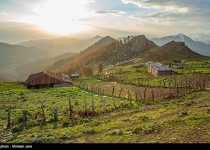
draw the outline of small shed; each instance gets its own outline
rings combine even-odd
[[[74,78],[79,78],[79,74],[71,74],[71,76],[69,77]]]
[[[179,69],[183,69],[183,64],[182,63],[174,62],[170,62],[169,65],[169,67]]]
[[[72,85],[72,81],[68,75],[64,74],[56,73],[48,71],[43,71],[45,72],[34,73],[36,74],[31,74],[27,79],[25,83],[25,84],[29,89],[34,88],[38,89],[40,88],[55,87],[70,86]]]
[[[172,70],[157,62],[155,62],[148,65],[148,72],[154,75],[154,76],[158,76],[171,75],[178,74],[176,72]]]

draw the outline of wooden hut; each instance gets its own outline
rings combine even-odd
[[[153,63],[152,63],[148,65],[148,67],[147,71],[155,76],[159,76],[170,75],[178,74],[176,72],[172,70],[157,62]]]
[[[25,84],[29,89],[34,88],[38,89],[38,88],[55,87],[70,86],[72,85],[72,81],[68,75],[64,74],[56,73],[48,71],[43,71],[45,72],[34,73],[36,74],[31,74],[27,79],[25,83]]]
[[[183,69],[183,65],[180,63],[170,62],[169,65],[169,67],[179,69]]]

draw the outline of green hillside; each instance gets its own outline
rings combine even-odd
[[[25,64],[21,66],[14,70],[17,72],[18,79],[21,81],[25,81],[29,75],[42,71],[46,71],[44,69],[49,66],[62,59],[65,59],[72,56],[77,54],[78,53],[67,52],[66,53],[53,57],[49,57],[41,59],[36,60],[32,62]]]
[[[0,82],[0,122],[1,130],[0,128],[1,143],[108,143],[210,143],[210,95],[209,91],[210,85],[210,69],[209,67],[210,61],[209,57],[202,56],[189,50],[183,42],[173,42],[159,48],[153,43],[145,39],[144,36],[138,36],[125,43],[115,42],[101,47],[94,51],[89,52],[78,59],[74,54],[75,60],[68,66],[73,66],[78,69],[84,63],[87,65],[102,60],[106,62],[100,75],[96,67],[92,76],[88,75],[73,79],[73,86],[68,87],[37,89],[27,89],[22,83],[8,82]],[[184,68],[174,75],[160,76],[156,77],[147,72],[146,60],[157,61],[166,64],[171,61],[179,61],[183,59],[186,60]],[[129,57],[123,60],[117,59],[117,66],[107,64],[112,62],[111,56],[125,55]],[[140,45],[135,45],[135,41],[144,41]],[[137,46],[139,51],[135,51]],[[112,81],[110,77],[115,78]],[[71,68],[63,68],[71,70]]]
[[[35,90],[28,90],[17,83],[0,83],[0,100],[2,104],[0,110],[0,125],[6,128],[7,122],[7,114],[6,109],[11,105],[11,120],[13,126],[9,129],[1,129],[1,142],[6,143],[91,143],[210,143],[209,133],[210,127],[209,125],[210,121],[210,102],[209,100],[210,96],[209,91],[201,91],[180,95],[179,97],[168,100],[161,100],[151,101],[137,105],[131,104],[127,98],[120,98],[114,97],[116,108],[114,107],[112,99],[110,96],[106,96],[105,99],[107,111],[104,110],[101,104],[101,99],[102,95],[74,87],[55,88]],[[73,118],[69,120],[69,96],[73,107]],[[22,114],[22,110],[28,110],[26,124],[23,125]],[[41,106],[42,100],[46,100],[44,103],[44,110],[46,118],[46,123],[43,123],[43,119]],[[54,121],[53,112],[54,108],[58,108],[58,121]],[[95,113],[92,112],[92,94],[94,99]],[[83,113],[85,109],[84,105],[85,99],[87,104],[87,114]],[[24,94],[24,98],[18,98],[21,92]]]
[[[16,68],[20,67],[20,66],[31,62],[37,59],[46,58],[44,57],[49,57],[49,54],[44,50],[32,47],[26,47],[18,45],[12,45],[4,43],[0,43],[0,54],[1,52],[0,59],[0,80],[12,81],[16,81],[18,80],[17,75],[15,71]]]

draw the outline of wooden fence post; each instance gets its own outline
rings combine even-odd
[[[154,102],[155,97],[154,99],[154,91],[152,89],[152,99]]]
[[[112,94],[112,99],[115,109],[117,108],[116,105],[114,98],[114,96]]]
[[[95,113],[94,108],[94,98],[92,94],[92,109],[93,115]]]
[[[144,91],[144,103],[146,100],[146,94],[147,86]]]
[[[69,118],[72,119],[73,117],[72,113],[72,109],[71,100],[69,96],[69,110],[70,114]]]
[[[178,83],[176,88],[177,98],[179,95],[179,90]]]
[[[107,111],[105,102],[104,97],[103,95],[102,98],[102,106],[105,112]]]
[[[115,109],[116,109],[116,106],[114,98],[114,85],[113,87],[112,94],[112,98]]]
[[[203,90],[205,90],[206,86],[206,80],[203,80]]]
[[[129,101],[130,94],[129,89],[128,92],[128,99]]]
[[[156,99],[157,98],[158,100],[158,94],[159,94],[157,89],[157,85],[155,88]]]
[[[84,103],[85,115],[87,115],[87,106],[86,97],[84,100]]]
[[[9,106],[7,110],[8,114],[8,118],[7,121],[8,119],[7,128],[8,130],[11,126],[11,106]]]
[[[44,104],[45,100],[43,100],[41,106],[43,119],[43,123],[45,124],[46,122],[46,118],[44,110]]]
[[[120,90],[119,97],[121,98],[122,87]]]
[[[54,120],[57,121],[58,121],[58,108],[54,108],[53,115],[54,113]]]
[[[22,111],[23,117],[23,127],[25,125],[27,118],[27,111],[25,110]]]

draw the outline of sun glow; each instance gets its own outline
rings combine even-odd
[[[25,21],[38,25],[39,28],[45,31],[60,35],[69,34],[73,34],[79,32],[87,31],[90,28],[87,26],[82,24],[80,20],[80,19],[88,17],[88,13],[86,12],[86,8],[83,6],[89,1],[85,0],[50,0],[45,3],[41,3],[37,4],[36,5],[34,10],[37,15],[35,18],[24,18]]]

